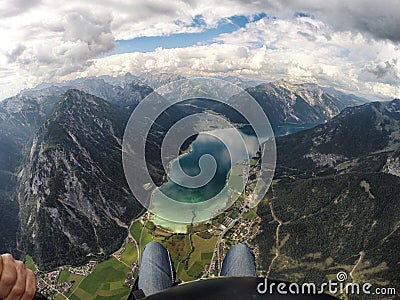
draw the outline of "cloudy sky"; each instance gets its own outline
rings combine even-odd
[[[271,81],[283,78],[292,82],[314,82],[376,99],[400,97],[400,0],[382,0],[378,1],[362,0],[217,0],[71,0],[67,1],[51,0],[0,0],[0,99],[16,94],[20,90],[44,82],[60,81],[85,76],[94,76],[106,74],[115,76],[130,72],[137,74],[144,72],[173,72],[185,75],[207,75],[216,76],[235,75]]]

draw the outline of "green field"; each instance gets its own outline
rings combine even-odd
[[[204,269],[205,264],[204,264],[200,261],[196,261],[190,268],[187,273],[194,278],[199,278],[202,273]]]
[[[138,264],[139,257],[142,253],[145,246],[152,241],[157,241],[164,245],[170,252],[177,271],[177,278],[187,282],[200,278],[204,270],[206,264],[210,264],[218,237],[206,231],[211,224],[202,224],[193,227],[193,231],[198,233],[191,234],[192,247],[189,234],[172,234],[161,229],[155,228],[154,224],[147,221],[144,225],[138,221],[132,224],[131,229],[131,234],[138,244],[139,251],[134,243],[128,243],[123,246],[125,248],[121,253],[121,259],[119,262],[114,256],[98,264],[90,275],[85,278],[84,276],[73,274],[67,269],[63,269],[60,273],[58,283],[66,282],[68,283],[75,282],[69,292],[64,294],[68,299],[77,300],[107,299],[108,300],[126,300],[130,292],[130,288],[124,284],[127,277],[131,270],[130,266],[134,263]],[[35,265],[32,258],[27,255],[26,262],[28,267],[35,269]],[[63,295],[57,293],[53,299],[63,299]]]
[[[121,256],[121,261],[122,261],[129,266],[131,266],[132,263],[137,263],[138,259],[138,254],[137,247],[131,243],[125,244],[125,250]]]
[[[195,225],[192,227],[192,231],[193,233],[198,232],[205,231],[209,229],[209,223],[202,223],[200,224]]]
[[[188,265],[188,270],[187,274],[194,278],[199,278],[206,264],[209,264],[218,238],[215,235],[208,239],[204,239],[196,234],[191,237],[192,238],[194,250],[190,257]]]
[[[191,247],[190,246],[190,242],[189,237],[188,235],[178,234],[180,235],[175,235],[168,239],[162,243],[168,250],[170,253],[172,258],[175,263],[176,266],[179,261],[181,261],[186,258],[190,252]]]
[[[58,283],[69,282],[70,282],[69,277],[70,279],[71,273],[67,270],[62,270],[60,273],[58,281]]]
[[[87,300],[96,299],[123,300],[127,299],[130,289],[123,284],[130,270],[130,269],[113,257],[96,266],[93,272],[81,282],[77,289],[73,291],[72,295],[69,296],[70,299],[89,299]]]
[[[131,227],[131,234],[136,241],[139,242],[142,228],[144,226],[138,221],[134,223],[133,223]]]
[[[32,257],[28,255],[25,258],[25,263],[26,267],[33,271],[34,272],[38,271],[37,270],[36,265],[35,265]]]
[[[154,224],[151,222],[146,222],[144,226],[143,225],[140,221],[136,221],[138,222],[133,223],[131,227],[131,234],[134,239],[135,239],[139,246],[140,254],[142,253],[145,246],[145,245],[154,240],[160,241],[163,239],[160,237],[154,237],[154,235],[152,231],[151,232],[151,228],[155,228]]]
[[[140,249],[140,253],[143,253],[144,247],[150,242],[154,240],[154,237],[152,233],[147,227],[143,227],[141,237],[139,244]]]
[[[60,273],[59,280],[58,278],[58,283],[66,282],[69,283],[74,282],[74,283],[69,293],[66,293],[67,296],[71,294],[76,289],[85,277],[84,276],[71,273],[67,270],[62,270]],[[61,295],[58,295],[57,299],[60,299]],[[65,299],[63,296],[61,299]]]
[[[185,269],[185,265],[183,264],[179,264],[179,266],[176,271],[177,277],[179,279],[185,282],[193,281],[195,279],[194,277],[189,275],[187,271]]]
[[[201,259],[204,260],[211,260],[213,255],[213,252],[208,252],[210,253],[201,253]]]
[[[249,220],[253,220],[258,216],[256,212],[257,211],[257,207],[253,207],[255,208],[252,208],[247,212],[243,214],[243,216],[244,218]]]

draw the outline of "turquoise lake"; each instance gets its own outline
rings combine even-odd
[[[235,146],[238,142],[234,139],[238,137],[234,134],[235,129],[219,129],[212,131],[213,136],[206,132],[200,133],[191,145],[191,151],[171,163],[169,174],[174,179],[174,173],[178,171],[180,165],[182,169],[187,175],[192,176],[198,175],[200,171],[199,160],[203,155],[211,155],[216,160],[217,166],[215,174],[207,184],[201,187],[195,188],[189,188],[176,183],[170,179],[160,188],[160,191],[176,201],[189,203],[206,201],[221,192],[227,184],[227,177],[232,165],[253,157],[259,149],[258,141],[250,125],[239,129],[241,135],[247,146],[247,151],[243,151],[243,148]],[[272,126],[276,137],[289,134],[309,128],[314,127],[315,124],[298,125],[296,124],[276,124]],[[266,139],[269,137],[261,137],[261,139]],[[229,153],[227,146],[229,147],[231,153]]]

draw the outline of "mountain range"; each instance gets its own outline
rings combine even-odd
[[[139,102],[159,86],[183,78],[175,75],[163,74],[146,74],[139,76],[128,74],[117,78],[105,76],[97,78],[84,78],[57,84],[44,84],[0,102],[0,209],[4,213],[0,222],[0,252],[11,251],[18,256],[30,252],[41,269],[50,269],[63,264],[79,264],[93,257],[107,256],[120,246],[125,236],[130,220],[142,213],[142,207],[131,194],[124,178],[121,160],[121,144],[125,126],[131,113]],[[272,123],[327,123],[320,126],[330,126],[328,121],[345,109],[343,114],[351,114],[346,107],[366,103],[365,99],[320,87],[313,84],[292,84],[282,81],[262,84],[246,81],[246,85],[257,84],[246,91],[252,95],[264,110]],[[147,142],[151,173],[156,182],[161,185],[164,174],[159,155],[162,139],[169,127],[177,120],[188,114],[205,110],[208,106],[198,99],[191,99],[193,105],[184,105],[168,111],[158,122],[158,126]],[[319,159],[317,152],[310,148],[307,153],[306,144],[292,142],[305,149],[302,157],[306,155]],[[233,115],[222,107],[211,108],[233,120]],[[332,172],[324,164],[319,172]],[[228,78],[232,82],[240,82],[240,79]],[[304,164],[307,172],[306,164],[313,159],[307,158]],[[296,163],[304,161],[300,158]]]

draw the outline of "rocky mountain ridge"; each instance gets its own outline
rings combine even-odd
[[[33,254],[39,265],[51,268],[61,264],[71,264],[85,261],[87,256],[107,255],[120,245],[125,237],[125,231],[132,217],[139,214],[143,210],[130,193],[122,170],[121,149],[122,138],[126,122],[130,114],[130,110],[116,106],[94,96],[75,90],[69,90],[55,108],[53,113],[34,137],[30,153],[20,174],[18,199],[20,204],[20,247]]]
[[[351,106],[365,104],[367,100],[353,96],[336,93],[337,97],[333,96],[320,87],[315,84],[291,84],[283,80],[262,84],[246,89],[259,103],[268,116],[271,123],[322,123],[328,121],[346,107]]]

